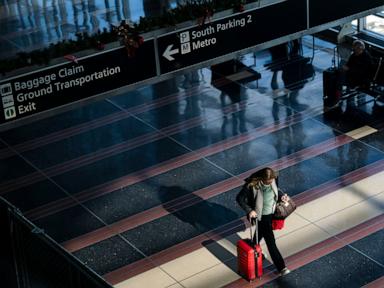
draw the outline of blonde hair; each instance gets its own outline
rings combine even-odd
[[[278,173],[271,168],[270,167],[266,167],[254,173],[249,177],[245,180],[248,188],[255,187],[259,186],[262,182],[263,181],[274,179],[276,179],[278,175]]]

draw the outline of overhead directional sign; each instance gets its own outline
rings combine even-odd
[[[0,95],[2,102],[2,112],[0,109],[0,124],[16,120],[28,116],[52,109],[73,102],[83,100],[96,95],[127,85],[149,79],[156,76],[156,63],[154,49],[154,39],[144,42],[136,52],[135,57],[128,57],[126,49],[122,48],[108,51],[82,59],[73,58],[74,61],[36,72],[5,80],[0,82]]]
[[[192,65],[247,48],[255,46],[259,44],[307,29],[306,6],[307,0],[290,0],[276,3],[272,5],[246,12],[191,28],[175,32],[158,38],[158,48],[160,52],[160,70],[162,74],[185,68]]]

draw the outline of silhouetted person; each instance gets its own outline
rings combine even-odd
[[[271,64],[269,65],[272,72],[273,72],[271,82],[271,87],[274,91],[275,90],[279,88],[278,86],[277,79],[278,71],[282,69],[282,64],[288,60],[288,47],[287,43],[283,43],[270,48],[269,49],[270,55],[271,53]]]
[[[271,60],[270,68],[273,73],[271,81],[271,87],[274,91],[279,88],[278,86],[277,75],[279,70],[283,71],[288,69],[288,65],[295,64],[298,58],[304,58],[301,56],[302,52],[301,43],[299,39],[296,39],[289,42],[285,43],[269,48],[269,52],[271,53]],[[285,87],[287,81],[283,79],[285,83]],[[295,76],[292,74],[293,78]]]
[[[369,88],[370,83],[372,79],[372,59],[369,53],[366,51],[364,42],[360,40],[355,40],[352,45],[353,51],[349,58],[347,62],[343,67],[343,70],[346,71],[346,83],[348,87],[353,88]]]

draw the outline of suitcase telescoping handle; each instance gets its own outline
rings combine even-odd
[[[250,224],[251,222],[250,230],[251,240],[253,241],[254,237],[255,239],[255,240],[253,244],[256,245],[254,244],[259,244],[258,237],[258,219],[256,218],[251,218],[250,221],[251,219]],[[252,229],[254,227],[255,227],[255,231],[253,234]],[[253,236],[255,235],[256,237]]]

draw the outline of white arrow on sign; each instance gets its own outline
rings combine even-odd
[[[176,48],[176,49],[171,50],[173,46],[173,44],[169,45],[168,46],[164,52],[162,56],[164,56],[167,60],[172,61],[176,59],[171,56],[174,54],[179,53],[179,49]]]

